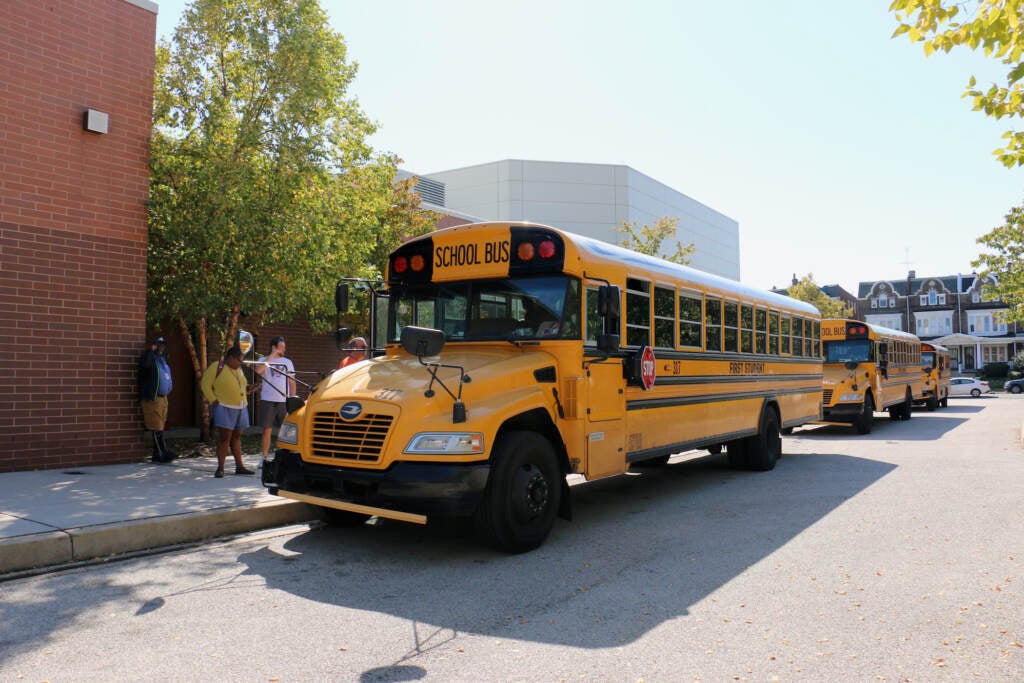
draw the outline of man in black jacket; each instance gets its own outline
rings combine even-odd
[[[157,337],[151,340],[150,346],[138,359],[138,381],[139,395],[145,426],[153,435],[154,448],[151,460],[155,463],[167,463],[178,457],[176,453],[166,447],[164,436],[168,407],[168,395],[172,389],[171,373],[166,354],[166,340],[162,337]]]

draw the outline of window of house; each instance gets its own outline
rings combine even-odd
[[[702,324],[702,309],[700,296],[680,293],[678,300],[679,314],[679,347],[701,347],[703,333]]]
[[[878,308],[878,300],[879,299],[874,298],[870,299],[870,306],[873,310]]]
[[[722,302],[720,298],[710,296],[706,298],[704,318],[705,322],[705,349],[709,351],[722,351]]]
[[[676,325],[675,302],[675,293],[673,289],[659,286],[655,287],[654,304],[655,346],[661,348],[675,348],[675,331]]]
[[[1008,358],[1007,349],[1005,345],[986,345],[982,347],[982,353],[983,363],[1007,362]]]
[[[651,331],[650,292],[650,282],[628,277],[626,287],[626,346],[641,346],[650,345]]]
[[[937,295],[937,301],[938,305],[945,305],[946,303],[946,295],[945,293],[941,293]]]
[[[893,295],[888,298],[888,307],[893,308],[895,308],[896,304],[896,299]]]
[[[927,295],[921,295],[920,298],[920,305],[923,306],[928,305],[929,301],[929,296]]]

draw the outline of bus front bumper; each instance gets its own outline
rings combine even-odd
[[[383,471],[376,471],[305,463],[297,452],[281,449],[276,452],[274,459],[265,463],[262,472],[262,482],[270,493],[322,506],[425,524],[427,515],[454,517],[473,514],[482,498],[489,473],[488,462],[455,464],[400,462]]]
[[[858,418],[863,410],[863,404],[859,403],[852,404],[839,404],[829,407],[824,407],[822,413],[822,421],[829,422],[852,423]]]

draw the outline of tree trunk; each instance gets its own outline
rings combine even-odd
[[[202,377],[207,367],[207,332],[205,319],[201,318],[196,321],[196,334],[199,344],[199,350],[195,347],[192,336],[183,317],[179,316],[178,323],[192,363],[197,386],[201,384]],[[205,442],[210,440],[210,414],[209,405],[200,391],[200,405],[201,409],[200,422],[200,439]]]

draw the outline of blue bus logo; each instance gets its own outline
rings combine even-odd
[[[342,406],[339,412],[342,419],[351,421],[356,419],[362,414],[362,407],[360,403],[355,401],[351,401]]]

